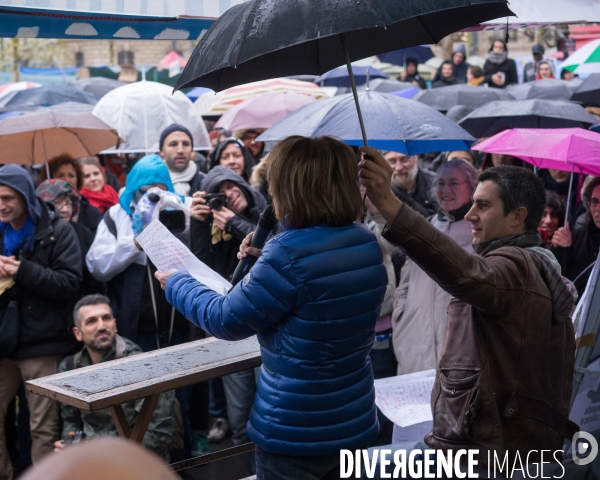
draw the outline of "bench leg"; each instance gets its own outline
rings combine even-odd
[[[128,422],[121,405],[117,405],[110,407],[111,415],[120,437],[129,439],[141,444],[142,442],[158,401],[159,395],[153,395],[144,398],[143,404],[133,429],[130,429]]]

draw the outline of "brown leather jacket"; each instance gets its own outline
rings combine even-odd
[[[454,297],[448,308],[446,332],[431,400],[434,421],[432,430],[424,439],[434,449],[480,449],[479,462],[486,463],[488,450],[494,450],[501,460],[508,450],[511,466],[517,450],[523,462],[530,450],[561,450],[563,436],[570,438],[578,429],[567,417],[572,387],[575,342],[572,322],[553,322],[551,295],[542,275],[540,262],[527,250],[511,246],[502,247],[492,251],[484,257],[469,253],[404,204],[393,224],[387,227],[384,236],[390,242],[401,247],[437,283]],[[532,454],[529,461],[540,460]]]

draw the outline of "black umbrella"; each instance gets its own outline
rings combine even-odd
[[[105,77],[90,77],[77,80],[66,85],[69,87],[76,90],[84,91],[93,95],[99,99],[114,89],[124,85],[126,85],[126,83]]]
[[[600,106],[600,73],[592,73],[589,77],[584,80],[579,87],[571,97],[570,100],[581,103],[587,106]]]
[[[528,82],[521,84],[514,84],[506,87],[506,91],[517,100],[534,99],[559,100],[569,100],[571,96],[580,84],[580,80],[567,81],[559,79],[542,79]]]
[[[504,0],[362,0],[251,0],[233,7],[220,17],[199,41],[175,88],[202,86],[218,91],[240,84],[269,78],[303,74],[322,74],[345,63],[351,73],[351,61],[408,46],[436,43],[450,33],[491,19],[513,15]],[[350,73],[359,118],[360,112],[353,78]]]
[[[587,112],[579,105],[561,100],[513,100],[511,101],[495,101],[478,108],[461,120],[458,124],[474,136],[478,138],[491,136],[506,128],[587,128],[595,122],[595,117]]]
[[[4,108],[46,106],[55,105],[60,103],[71,102],[86,103],[94,105],[98,101],[96,97],[88,93],[82,91],[76,90],[60,85],[48,85],[31,89],[12,92],[0,99],[0,108]]]
[[[513,100],[512,96],[502,89],[496,89],[477,87],[464,84],[458,84],[456,85],[446,86],[422,91],[417,93],[412,99],[426,104],[437,110],[446,112],[456,105],[466,106],[474,109],[493,101],[502,100]]]

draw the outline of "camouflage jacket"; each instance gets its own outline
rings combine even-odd
[[[96,411],[86,411],[61,403],[60,408],[63,422],[62,439],[67,441],[70,432],[83,431],[87,439],[98,436],[117,436],[118,433],[108,408]],[[169,450],[173,433],[173,426],[175,391],[170,391],[160,395],[157,405],[143,441],[143,445],[170,462]],[[103,362],[109,361],[137,354],[142,352],[139,346],[129,340],[117,335],[113,346],[105,355]],[[142,407],[143,399],[122,404],[122,408],[132,428]],[[82,350],[74,355],[73,364],[75,368],[81,368],[92,364],[86,346]],[[62,372],[67,371],[67,359],[63,359],[57,371]]]

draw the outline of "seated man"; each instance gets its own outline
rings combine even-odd
[[[84,343],[83,349],[74,355],[67,357],[60,363],[58,371],[61,372],[135,355],[142,352],[136,344],[118,335],[116,322],[109,304],[109,299],[102,295],[95,294],[84,297],[76,304],[73,314],[74,325],[73,332],[77,340]],[[55,442],[55,452],[65,448],[65,441],[72,439],[79,430],[88,438],[103,436],[118,436],[109,408],[97,411],[86,411],[61,403],[60,410],[63,423],[62,432],[62,440]],[[162,457],[168,462],[170,458],[169,451],[173,429],[174,404],[175,392],[170,391],[160,395],[156,408],[142,444]],[[143,403],[142,399],[121,405],[131,428],[135,424]]]
[[[571,439],[578,428],[568,417],[573,378],[575,340],[571,316],[576,299],[574,285],[561,276],[558,263],[550,252],[540,248],[541,239],[537,231],[546,203],[545,191],[542,183],[532,172],[518,167],[502,166],[489,169],[479,175],[479,184],[473,196],[473,205],[464,217],[472,225],[474,254],[468,252],[395,197],[390,188],[392,168],[374,148],[360,147],[375,160],[360,162],[360,177],[369,197],[389,224],[383,237],[404,249],[409,257],[443,289],[454,297],[448,308],[446,334],[440,357],[431,399],[433,429],[424,439],[429,448],[446,450],[479,449],[479,466],[487,464],[488,452],[493,451],[502,459],[507,453],[509,465],[513,465],[517,454],[531,462],[540,461],[540,450],[561,450],[564,438]]]

